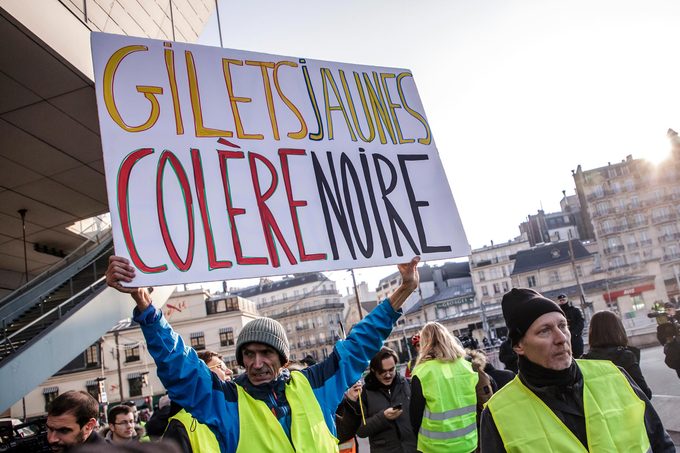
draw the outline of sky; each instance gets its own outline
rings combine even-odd
[[[627,155],[659,162],[669,153],[668,128],[680,129],[679,48],[680,2],[673,0],[569,0],[435,0],[345,0],[341,2],[252,0],[245,1],[220,0],[219,9],[224,47],[307,58],[411,69],[471,248],[508,241],[519,235],[518,225],[537,210],[558,211],[563,189],[569,195],[575,193],[572,172],[579,165],[586,170],[625,160]],[[392,267],[356,270],[357,281],[365,280],[373,290],[380,278],[396,270]],[[199,39],[199,43],[220,46],[215,13]],[[341,290],[351,285],[348,271],[329,272]]]

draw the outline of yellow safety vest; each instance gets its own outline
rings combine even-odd
[[[586,450],[576,436],[571,432],[545,403],[522,383],[518,377],[505,386],[489,400],[488,405],[507,452],[537,453],[556,452],[644,452],[651,451],[644,423],[645,404],[636,394],[623,374],[611,362],[602,360],[576,360],[583,376],[583,399],[588,449]]]
[[[418,437],[417,449],[426,453],[440,452],[467,453],[474,451],[477,447],[476,409],[477,405],[476,388],[479,376],[472,368],[470,363],[461,358],[454,361],[429,360],[416,366],[412,374],[420,380],[426,404]]]
[[[267,405],[262,401],[254,399],[241,386],[237,385],[238,397],[238,406],[240,429],[237,453],[273,452],[280,453],[306,452],[313,453],[338,453],[338,441],[329,430],[318,402],[308,381],[303,374],[298,371],[292,371],[290,380],[285,387],[285,395],[291,409],[291,432],[292,444],[277,419]]]
[[[218,453],[220,449],[218,442],[214,434],[207,425],[200,423],[190,414],[184,409],[182,409],[173,416],[169,418],[168,422],[174,419],[182,423],[186,430],[193,453]]]

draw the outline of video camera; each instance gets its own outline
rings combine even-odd
[[[19,420],[13,419],[0,421],[0,453],[37,453],[50,452],[51,450],[47,441],[46,422],[45,417],[26,423],[17,423]]]
[[[657,324],[661,325],[669,323],[674,323],[677,321],[673,318],[668,316],[666,310],[666,306],[671,304],[661,304],[660,302],[656,302],[652,307],[652,311],[647,314],[647,317],[656,319]]]

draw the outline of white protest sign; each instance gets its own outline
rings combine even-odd
[[[313,60],[99,33],[91,34],[96,91],[107,185],[116,254],[129,258],[138,271],[133,285],[164,285],[383,265],[408,261],[415,254],[427,260],[468,255],[469,246],[411,73],[407,70]]]

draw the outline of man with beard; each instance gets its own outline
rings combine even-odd
[[[599,452],[610,451],[643,452],[674,452],[675,448],[653,407],[643,392],[625,372],[608,361],[592,360],[572,360],[570,334],[564,312],[556,303],[531,289],[514,288],[502,298],[502,309],[513,347],[519,358],[519,374],[490,399],[482,414],[481,427],[481,452]]]
[[[103,439],[96,433],[97,419],[99,412],[99,404],[89,393],[82,391],[68,391],[58,396],[50,405],[46,423],[48,444],[54,452],[65,452],[76,445],[103,443]]]
[[[136,271],[125,258],[112,256],[106,274],[107,285],[131,295],[136,303],[134,318],[141,326],[149,352],[156,362],[158,375],[172,400],[181,405],[200,422],[209,426],[217,438],[221,452],[250,451],[267,451],[290,452],[299,451],[338,452],[335,434],[335,412],[346,390],[358,380],[369,361],[379,350],[401,314],[400,306],[418,286],[417,257],[399,266],[402,282],[399,288],[353,328],[347,339],[338,341],[327,359],[301,371],[290,371],[284,368],[289,356],[289,343],[283,326],[274,319],[261,318],[248,322],[239,333],[236,346],[236,360],[247,371],[232,381],[224,382],[211,372],[208,368],[172,329],[162,315],[152,304],[150,292],[145,288],[126,288],[120,282],[131,282]]]

